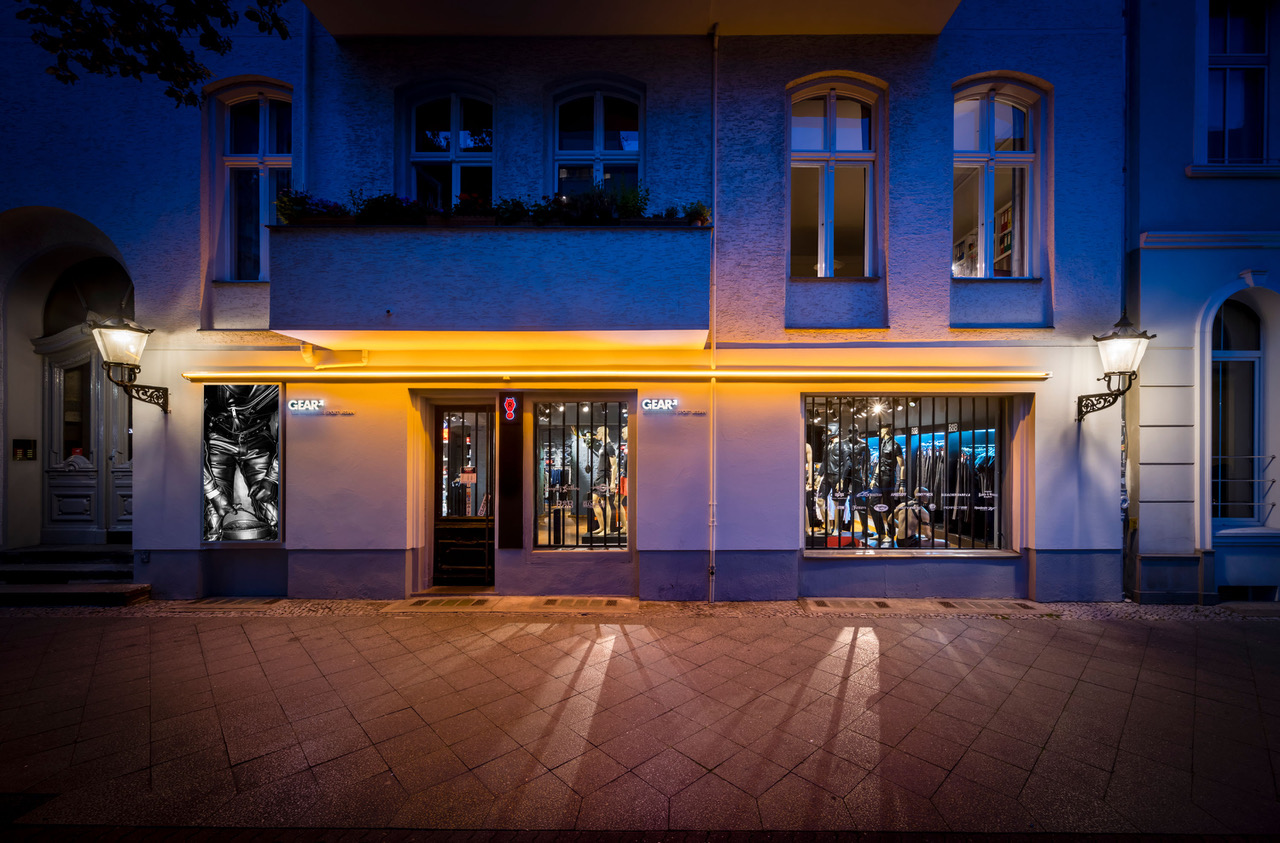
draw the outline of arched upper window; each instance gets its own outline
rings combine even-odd
[[[415,197],[426,205],[443,211],[449,208],[464,194],[486,205],[493,199],[494,108],[491,102],[476,95],[453,92],[421,100],[410,108],[410,189]]]
[[[554,151],[555,191],[567,195],[581,193],[599,184],[618,192],[640,184],[642,155],[642,104],[639,95],[619,90],[577,89],[558,98],[555,103]]]
[[[266,280],[267,248],[264,226],[276,223],[275,201],[278,193],[291,187],[292,157],[292,114],[290,89],[277,83],[251,82],[228,87],[217,92],[211,101],[216,107],[213,121],[217,156],[214,218],[218,245],[217,276],[223,280]]]
[[[1211,440],[1212,444],[1212,518],[1231,520],[1225,523],[1255,523],[1264,515],[1260,510],[1264,494],[1262,487],[1261,440],[1262,329],[1258,314],[1244,302],[1229,298],[1216,314],[1212,328]]]
[[[989,81],[957,91],[953,107],[953,239],[952,272],[953,277],[1030,277],[1036,275],[1039,263],[1042,191],[1039,162],[1043,138],[1039,92],[1020,84]]]
[[[875,275],[874,247],[878,112],[882,98],[873,88],[843,82],[807,86],[792,94],[789,122],[790,196],[790,277],[862,277]]]
[[[276,224],[275,197],[292,186],[293,160],[293,116],[292,93],[284,84],[264,81],[237,83],[215,92],[211,99],[216,157],[214,169],[215,203],[212,215],[218,248],[215,273],[220,280],[247,281],[265,280],[268,263],[268,245],[265,226]]]

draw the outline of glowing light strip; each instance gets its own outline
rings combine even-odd
[[[581,369],[565,370],[543,369],[532,370],[478,369],[471,370],[385,369],[360,368],[356,369],[274,369],[206,370],[183,372],[182,377],[194,383],[257,383],[280,382],[313,383],[321,382],[482,381],[514,382],[535,380],[572,381],[632,380],[727,381],[1035,381],[1051,378],[1053,372],[1043,371],[909,369],[796,369],[774,368],[690,369]]]

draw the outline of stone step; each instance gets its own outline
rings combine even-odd
[[[127,583],[74,583],[62,584],[0,585],[0,606],[21,607],[80,606],[127,606],[149,600],[151,589],[150,584]]]
[[[0,563],[0,583],[15,584],[50,584],[79,582],[86,583],[95,583],[129,581],[133,580],[133,565],[116,563],[85,563],[10,564]]]

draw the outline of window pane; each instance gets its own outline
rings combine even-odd
[[[604,133],[603,142],[605,150],[628,151],[639,151],[639,110],[637,104],[623,99],[606,96],[603,98],[604,120]]]
[[[460,178],[461,185],[459,193],[477,197],[481,204],[490,204],[492,200],[492,167],[461,167]]]
[[[638,168],[634,165],[605,165],[604,170],[604,182],[606,189],[616,192],[621,192],[638,186]]]
[[[957,101],[954,105],[953,113],[954,117],[953,137],[954,149],[964,151],[980,150],[979,118],[980,106],[980,99],[973,98]]]
[[[1216,315],[1212,330],[1214,351],[1260,351],[1260,321],[1256,313],[1247,305],[1239,301],[1228,299],[1222,306]]]
[[[566,195],[575,195],[587,191],[594,185],[593,168],[589,165],[567,165],[558,167],[558,181],[557,192]]]
[[[1254,476],[1255,460],[1245,458],[1255,455],[1255,403],[1254,361],[1214,361],[1213,394],[1213,517],[1254,518],[1257,514],[1253,506],[1255,491]]]
[[[836,111],[836,133],[835,142],[837,151],[863,151],[870,150],[870,122],[871,110],[868,105],[852,98],[843,96],[837,96],[835,105]]]
[[[64,461],[74,455],[90,458],[92,449],[90,438],[92,430],[90,391],[91,384],[90,367],[88,362],[75,367],[63,370],[62,413],[62,450],[61,457]]]
[[[260,235],[259,174],[256,168],[235,168],[230,171],[231,189],[230,205],[234,276],[234,280],[258,280],[260,275],[259,252]]]
[[[791,149],[796,150],[821,150],[825,148],[825,125],[824,121],[826,96],[822,95],[794,102],[792,106],[791,135]]]
[[[1225,28],[1225,52],[1232,54],[1261,54],[1266,52],[1266,4],[1257,0],[1237,0],[1228,4],[1229,10]]]
[[[1208,74],[1208,109],[1206,117],[1207,127],[1207,153],[1209,163],[1224,163],[1226,159],[1225,132],[1225,100],[1226,70],[1211,69]]]
[[[287,168],[272,168],[268,170],[269,184],[269,194],[272,198],[272,204],[269,214],[269,224],[276,225],[281,224],[276,209],[275,200],[281,192],[290,188],[291,184],[291,170]]]
[[[450,98],[442,98],[418,106],[414,113],[414,151],[428,153],[450,151]]]
[[[1001,531],[1002,456],[999,435],[1004,404],[1000,399],[978,396],[847,396],[823,395],[804,398],[805,433],[804,472],[806,493],[802,520],[809,549],[866,548],[915,548],[941,550],[1003,547],[1006,543]]]
[[[233,104],[228,110],[229,132],[228,153],[234,155],[246,154],[255,156],[259,151],[259,102],[255,99]]]
[[[270,99],[269,104],[270,137],[269,142],[269,149],[272,154],[291,154],[292,116],[291,102]]]
[[[790,273],[792,277],[817,277],[820,250],[819,239],[819,228],[822,169],[815,167],[791,167],[791,237],[790,242],[791,262]]]
[[[594,143],[594,96],[585,96],[564,103],[559,107],[558,135],[558,149],[567,151],[576,150],[592,150]]]
[[[1260,68],[1228,70],[1225,109],[1227,151],[1227,160],[1232,163],[1261,163],[1263,159],[1263,142],[1266,107],[1265,98],[1265,70]]]
[[[1027,112],[1022,108],[1006,102],[997,101],[994,105],[994,141],[996,151],[1027,151],[1029,147],[1027,135]]]
[[[979,256],[979,214],[981,195],[982,167],[955,167],[953,173],[953,234],[952,273],[953,277],[977,277],[981,275]]]
[[[624,402],[556,402],[534,404],[537,420],[535,468],[535,547],[572,547],[619,548],[627,545],[629,492],[627,407]]]
[[[997,167],[995,171],[994,198],[996,213],[994,228],[995,240],[995,255],[992,275],[998,277],[1026,277],[1026,226],[1025,217],[1026,195],[1026,169],[1019,167]]]
[[[1210,0],[1209,23],[1209,53],[1226,53],[1226,21],[1229,5],[1229,0]]]
[[[480,152],[490,152],[493,148],[493,110],[491,104],[470,98],[461,98],[461,120],[462,124],[459,142],[459,149]]]
[[[452,207],[455,194],[452,183],[452,167],[448,164],[427,164],[419,163],[414,165],[415,171],[416,198],[425,205],[436,210],[443,210]]]
[[[834,264],[829,274],[833,276],[859,277],[867,275],[865,255],[866,249],[866,189],[867,169],[859,167],[837,167],[835,171],[834,220]]]

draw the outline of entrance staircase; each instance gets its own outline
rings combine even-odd
[[[127,606],[150,599],[151,585],[133,582],[133,552],[130,545],[108,544],[104,545],[40,546],[0,551],[0,606]]]

